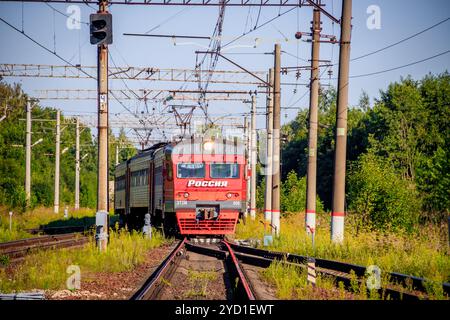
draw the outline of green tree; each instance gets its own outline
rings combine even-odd
[[[27,98],[19,85],[10,85],[0,82],[0,105],[4,111],[6,106],[6,118],[1,122],[0,129],[0,203],[9,207],[25,210],[25,194],[24,190],[25,170],[25,123],[24,119],[26,115],[25,110]],[[46,121],[32,121],[33,143],[42,137],[43,141],[32,148],[31,206],[39,205],[52,206],[54,199],[55,131],[56,125],[55,121],[56,109],[44,107],[34,102],[32,110],[32,119],[42,119]],[[89,128],[85,127],[81,123],[80,144],[81,167],[80,174],[80,205],[86,207],[95,207],[96,203],[97,163],[97,143],[93,138]],[[60,177],[60,205],[74,204],[75,176],[75,125],[70,120],[68,124],[65,117],[60,117],[63,129],[61,135],[61,150],[68,148],[67,152],[61,154]],[[131,146],[123,133],[119,138],[124,145]],[[121,156],[126,157],[136,151],[131,149],[123,152]]]

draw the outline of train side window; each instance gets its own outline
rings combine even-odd
[[[203,163],[179,163],[177,166],[177,177],[180,178],[204,178],[205,176],[205,164]]]
[[[136,171],[131,173],[131,185],[132,187],[136,187],[140,185],[140,171]]]
[[[143,170],[143,185],[148,185],[148,169],[144,169],[146,170]]]
[[[121,176],[116,178],[116,191],[124,190],[125,188],[125,176]]]

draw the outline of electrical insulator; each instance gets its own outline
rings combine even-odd
[[[330,68],[327,72],[329,77],[331,78],[331,77],[333,73],[333,72]]]

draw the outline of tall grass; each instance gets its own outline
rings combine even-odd
[[[13,270],[9,270],[0,268],[0,292],[7,292],[37,289],[46,289],[56,290],[65,288],[67,278],[71,275],[65,272],[69,266],[74,265],[79,266],[81,271],[81,280],[92,278],[98,272],[119,272],[131,270],[144,261],[148,250],[160,246],[166,241],[159,232],[153,231],[151,240],[143,237],[141,233],[120,230],[110,232],[110,242],[106,252],[100,253],[96,247],[93,236],[90,240],[89,244],[80,249],[62,249],[51,251],[42,251],[26,257],[24,262],[20,264]]]
[[[69,210],[69,219],[64,219],[64,209],[61,209],[58,214],[53,213],[53,208],[40,207],[23,213],[13,212],[12,219],[12,227],[10,231],[9,226],[9,212],[6,207],[0,207],[0,242],[9,241],[26,238],[35,236],[25,230],[30,229],[38,228],[41,226],[52,226],[75,225],[81,225],[93,223],[95,215],[95,210],[87,208],[81,208],[78,210]]]
[[[306,234],[304,222],[304,214],[293,214],[281,219],[281,236],[275,240],[269,249],[358,264],[365,266],[376,265],[380,267],[382,272],[397,272],[426,278],[437,283],[438,282],[450,282],[450,260],[448,256],[449,252],[447,233],[447,226],[424,225],[419,227],[414,234],[384,232],[360,228],[353,217],[349,217],[346,222],[345,239],[342,245],[331,244],[330,237],[329,214],[318,215],[315,239],[315,245],[313,249],[311,238]],[[263,217],[259,216],[253,222],[248,218],[246,224],[237,224],[236,238],[243,239],[251,237],[257,237],[261,239],[264,235]]]
[[[269,268],[263,270],[262,275],[264,279],[275,286],[277,290],[277,297],[284,300],[297,299],[297,300],[312,299],[318,300],[324,299],[328,300],[333,299],[343,299],[351,296],[355,296],[357,295],[346,292],[343,288],[338,289],[334,279],[328,276],[321,276],[317,273],[315,286],[313,286],[307,282],[307,269],[294,265],[283,264],[282,262],[274,261]]]

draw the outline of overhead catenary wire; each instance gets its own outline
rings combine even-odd
[[[79,68],[66,59],[50,49],[40,43],[36,40],[31,37],[23,31],[21,31],[17,28],[2,18],[0,18],[0,22],[1,21],[16,31],[22,34],[31,41],[48,52],[54,55],[69,65],[73,67],[77,67],[81,72],[90,78],[94,80],[98,80],[95,77],[86,72],[81,68]],[[133,115],[137,116],[127,107],[116,97],[114,93],[110,91],[111,94],[116,101],[126,110]]]
[[[270,19],[253,29],[241,35],[230,41],[222,46],[222,49],[238,40],[247,35],[255,31],[268,24],[286,14],[297,8],[295,7],[291,7],[293,8],[289,9],[282,13],[280,13],[276,16]]]
[[[94,80],[98,80],[96,78],[86,72],[81,68],[79,68],[66,59],[37,41],[23,31],[20,30],[2,18],[0,16],[0,20],[11,28],[18,32],[22,34],[31,41],[48,52],[54,55],[60,59],[61,60],[73,67],[78,68],[81,72]]]
[[[160,23],[154,27],[145,32],[145,34],[147,34],[159,28],[179,15],[185,11],[186,11],[192,8],[188,7],[186,7],[171,16],[164,20]]]
[[[389,45],[385,46],[381,48],[361,55],[354,58],[351,58],[350,61],[355,61],[372,55],[383,51],[393,47],[411,39],[420,35],[450,20],[450,16],[434,24],[433,25],[413,34],[405,38],[399,40]],[[299,58],[299,57],[285,51],[282,52],[294,58]],[[337,63],[333,63],[333,67],[339,63],[335,62]],[[333,29],[334,27],[334,21],[333,23]],[[307,60],[302,59],[305,61]]]
[[[79,20],[76,19],[61,11],[57,9],[48,3],[46,1],[45,4],[55,12],[56,12],[63,16],[67,18],[69,18],[81,24],[89,25],[89,22],[87,22]]]

